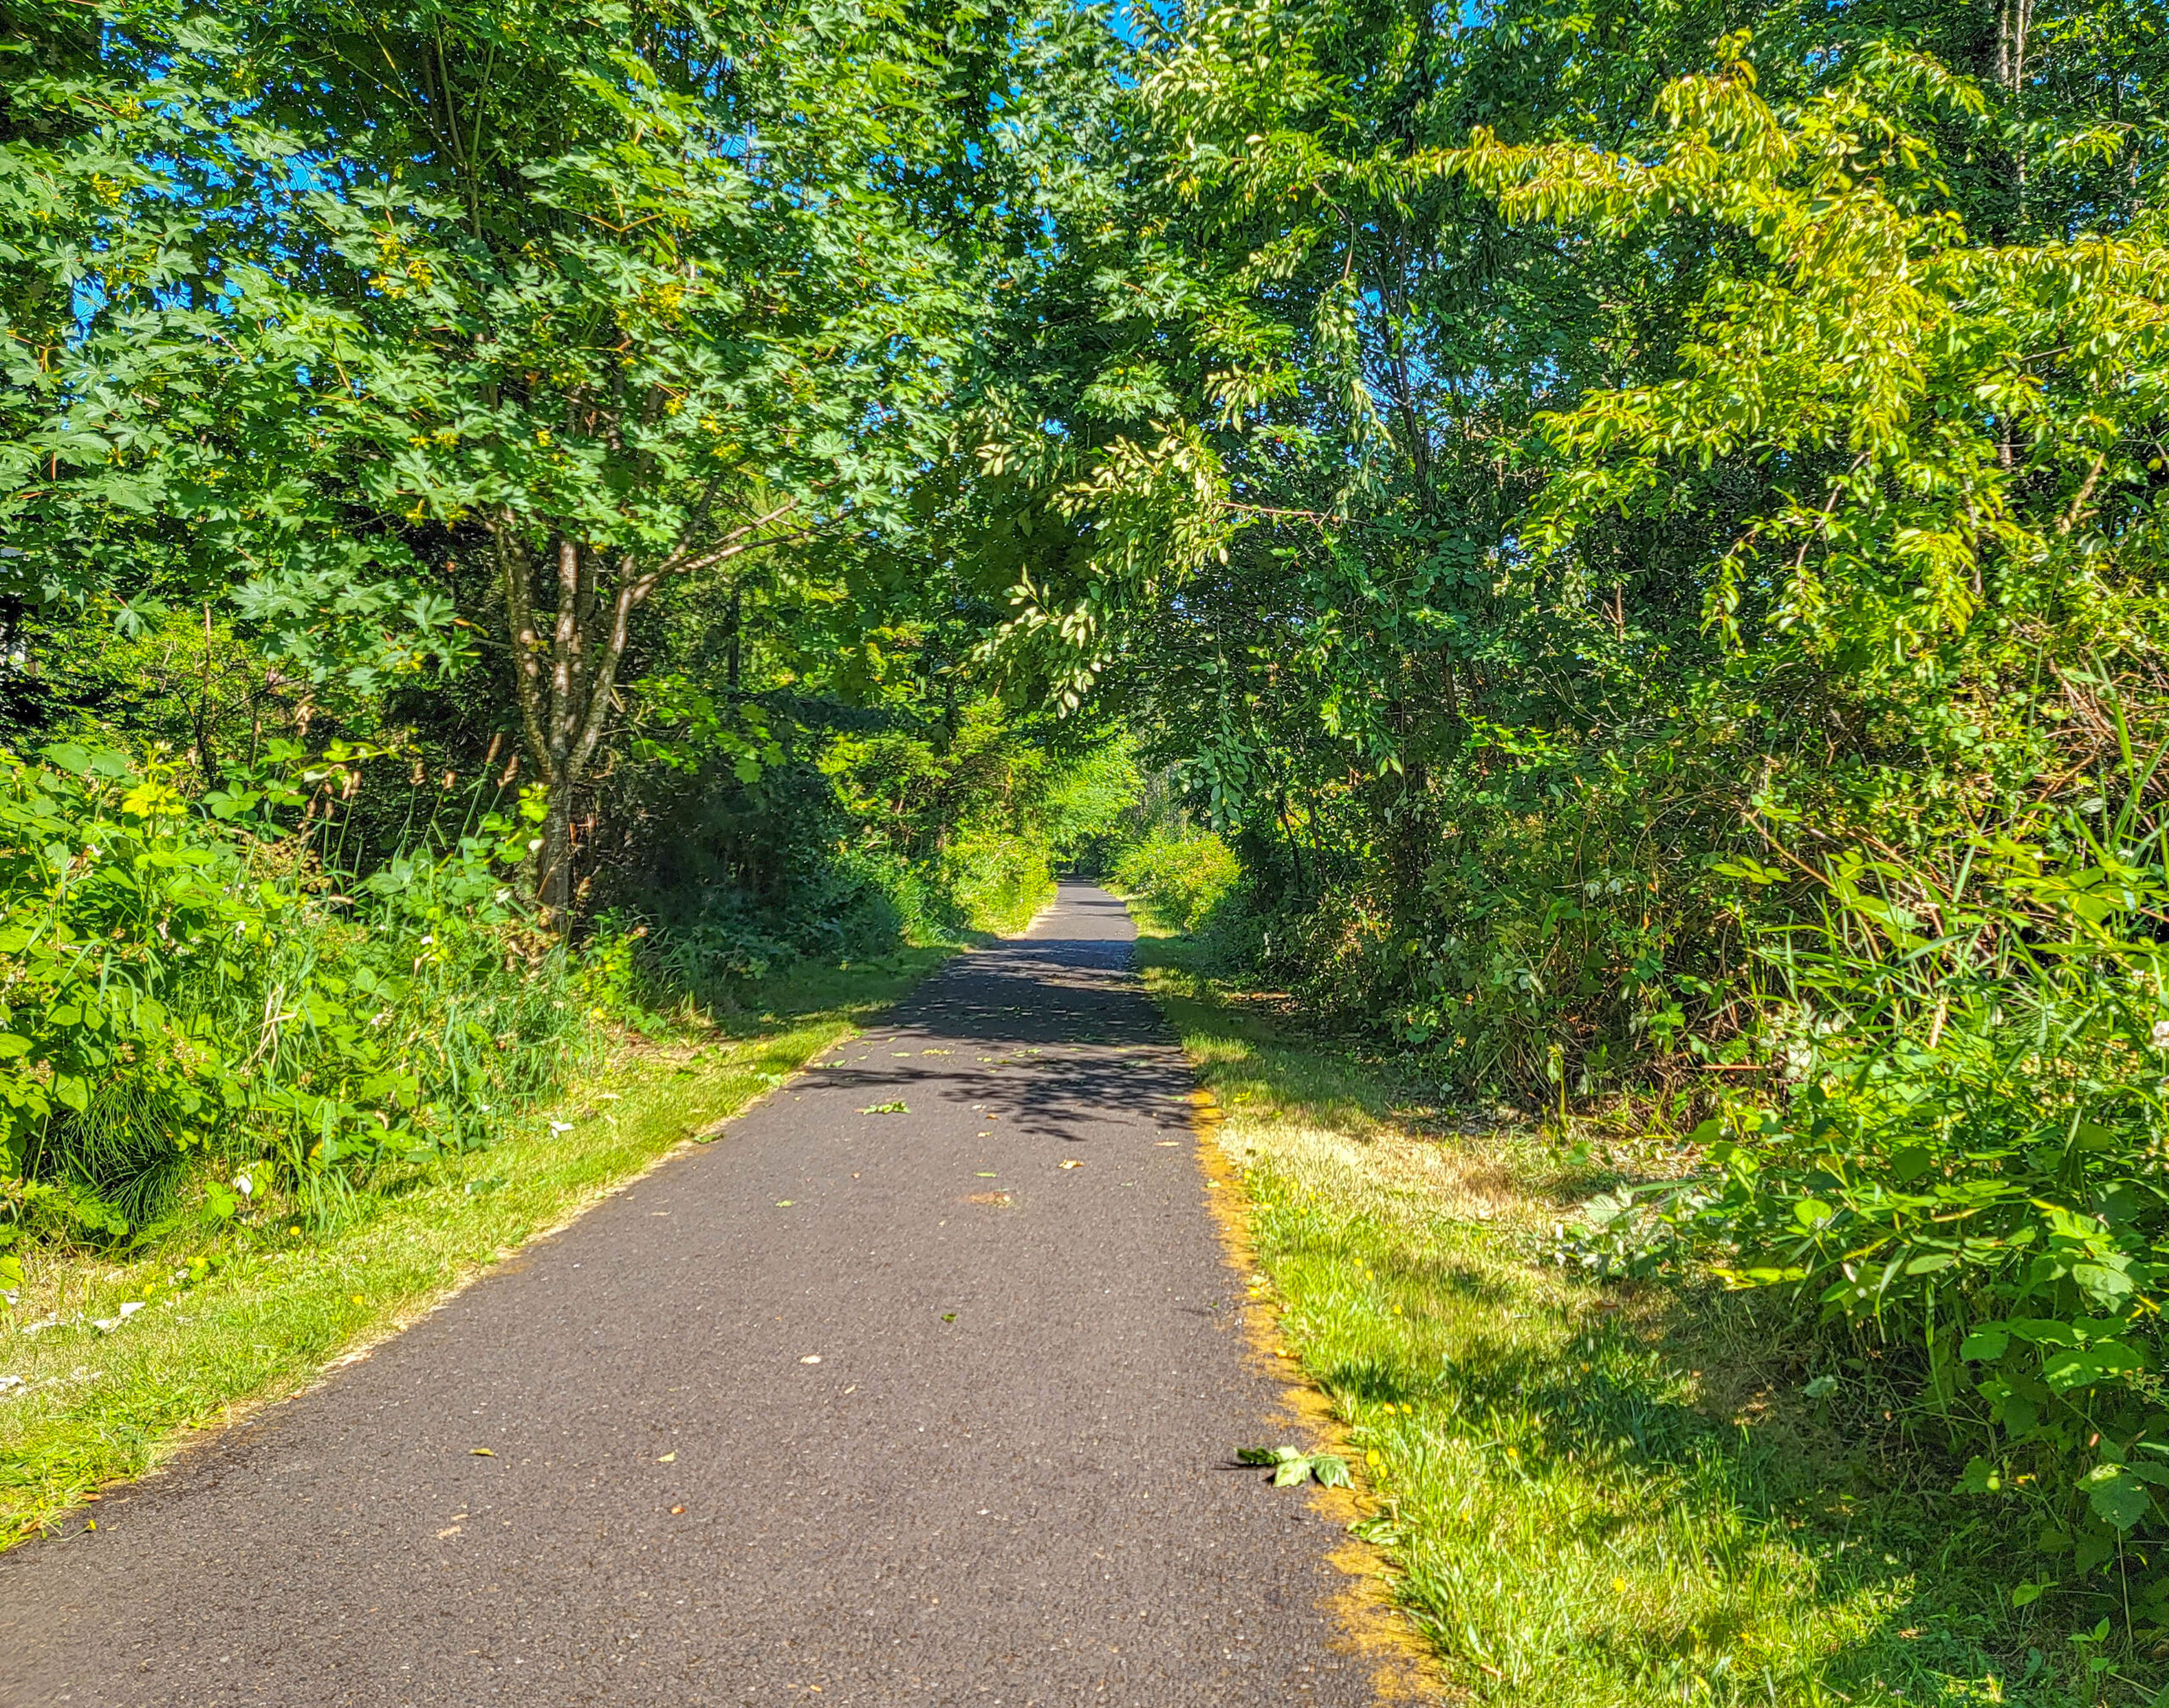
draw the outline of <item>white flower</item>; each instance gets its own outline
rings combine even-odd
[[[2169,1050],[2169,1019],[2162,1019],[2155,1023],[2151,1033],[2151,1043],[2156,1050]]]
[[[252,1196],[253,1184],[252,1177],[246,1173],[235,1176],[231,1183],[235,1189],[244,1197]]]

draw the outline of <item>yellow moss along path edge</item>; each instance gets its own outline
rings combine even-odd
[[[1340,1647],[1369,1664],[1378,1696],[1385,1702],[1437,1702],[1451,1694],[1419,1637],[1395,1601],[1390,1569],[1380,1552],[1349,1534],[1349,1526],[1373,1515],[1354,1489],[1327,1489],[1312,1483],[1306,1488],[1312,1509],[1340,1528],[1344,1539],[1326,1557],[1347,1583],[1326,1605],[1343,1631]],[[1253,1369],[1277,1382],[1285,1422],[1305,1436],[1312,1450],[1338,1452],[1355,1469],[1362,1463],[1362,1453],[1350,1445],[1329,1400],[1312,1383],[1287,1379],[1301,1367],[1281,1344],[1277,1314],[1272,1305],[1252,1295],[1245,1284],[1240,1311],[1248,1360]],[[1245,1280],[1259,1271],[1251,1230],[1251,1206],[1241,1174],[1219,1145],[1218,1133],[1225,1115],[1210,1090],[1201,1087],[1190,1093],[1195,1157],[1205,1178],[1205,1195],[1221,1239],[1224,1262]]]

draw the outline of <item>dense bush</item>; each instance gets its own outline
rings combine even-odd
[[[415,851],[352,883],[320,861],[321,811],[353,774],[337,760],[289,776],[295,755],[275,755],[274,774],[191,801],[178,791],[172,764],[64,744],[36,763],[0,756],[0,1239],[43,1228],[109,1239],[137,1237],[171,1217],[191,1180],[214,1215],[275,1183],[321,1209],[373,1163],[483,1143],[524,1103],[557,1084],[593,1032],[583,1007],[611,996],[623,965],[606,953],[583,968],[559,943],[525,929],[504,868],[524,851],[519,826],[493,817],[448,847]]]
[[[731,982],[763,976],[802,959],[872,958],[901,946],[1020,929],[1052,893],[1054,865],[1110,825],[1134,794],[1134,771],[1123,742],[1101,736],[1055,747],[1035,722],[982,697],[929,718],[905,696],[876,707],[785,703],[763,714],[770,729],[796,723],[788,757],[778,748],[758,764],[715,753],[645,771],[629,768],[612,816],[635,830],[606,862],[595,898],[614,929],[648,928],[641,963],[663,995],[729,1001]]]
[[[1143,904],[1157,921],[1174,930],[1187,933],[1199,931],[1234,895],[1241,878],[1241,868],[1232,849],[1212,833],[1157,829],[1121,849],[1112,862],[1109,874],[1118,889]]]
[[[1761,1090],[1735,1092],[1692,1135],[1700,1169],[1684,1184],[1606,1194],[1592,1205],[1589,1257],[1688,1261],[1797,1305],[1818,1367],[1810,1393],[1865,1415],[1899,1409],[1908,1430],[1965,1465],[1961,1484],[1976,1495],[2029,1508],[2045,1562],[2012,1561],[2021,1599],[2114,1565],[2109,1594],[2151,1624],[2169,1615],[2169,1571],[2155,1563],[2169,1528],[2169,1412],[2161,1312],[2169,1302],[2169,952],[2161,934],[2169,895],[2161,819],[2136,785],[2119,813],[2102,800],[2032,812],[1973,841],[1949,868],[1844,851],[1818,866],[1739,862],[1740,880],[1774,887],[1811,870],[1823,898],[1813,922],[1769,931],[1758,945],[1767,994],[1755,1025]]]

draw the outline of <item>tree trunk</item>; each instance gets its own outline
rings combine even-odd
[[[541,840],[535,860],[535,896],[546,927],[561,929],[569,918],[572,897],[572,847],[573,788],[552,786],[546,794]]]
[[[545,797],[542,835],[533,867],[535,896],[546,929],[565,929],[574,894],[571,825],[575,794],[589,775],[615,706],[615,678],[629,640],[631,616],[666,576],[707,570],[776,539],[760,531],[795,507],[788,502],[694,548],[690,536],[654,568],[645,567],[633,557],[558,535],[537,552],[522,518],[506,509],[489,518],[512,647],[514,685],[524,744]],[[554,581],[554,610],[538,607],[538,591]],[[691,526],[707,526],[705,507]]]

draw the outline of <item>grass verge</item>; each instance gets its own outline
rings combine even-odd
[[[1950,1472],[1805,1397],[1800,1366],[1745,1297],[1582,1280],[1545,1260],[1569,1207],[1606,1179],[1526,1131],[1430,1107],[1387,1066],[1302,1035],[1276,1004],[1212,978],[1196,946],[1147,930],[1140,964],[1222,1115],[1216,1141],[1245,1182],[1258,1273],[1251,1288],[1329,1410],[1363,1478],[1373,1515],[1358,1530],[1384,1551],[1394,1595],[1429,1644],[1452,1700],[1577,1708],[1649,1705],[2006,1704],[2044,1708],[2150,1701],[2159,1659],[2097,1654],[2050,1610],[2009,1606],[2000,1539],[1950,1487]],[[1613,1151],[1612,1168],[1655,1162]]]
[[[925,948],[837,968],[804,967],[766,984],[737,1016],[696,1038],[631,1048],[493,1146],[383,1173],[355,1194],[322,1232],[266,1210],[193,1247],[169,1243],[150,1256],[121,1264],[71,1254],[31,1253],[16,1306],[0,1318],[0,1378],[16,1378],[0,1395],[0,1549],[40,1532],[105,1483],[147,1472],[197,1429],[219,1427],[240,1407],[295,1392],[340,1358],[382,1339],[538,1234],[558,1226],[700,1129],[734,1114],[910,987],[951,951]]]

